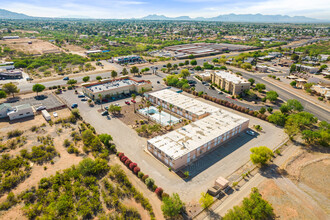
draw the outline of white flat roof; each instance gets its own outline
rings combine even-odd
[[[244,83],[249,83],[248,81],[237,76],[236,75],[229,72],[223,71],[215,71],[215,74],[220,77],[235,84]]]
[[[165,101],[165,102],[173,104],[173,105],[192,113],[198,115],[198,116],[203,115],[206,113],[211,113],[219,110],[218,109],[218,108],[201,101],[189,97],[184,95],[181,95],[173,91],[168,89],[163,89],[165,90],[161,90],[154,92],[148,94],[157,98]]]
[[[204,145],[218,137],[225,134],[234,128],[239,129],[239,126],[246,122],[250,120],[240,116],[224,110],[217,107],[217,110],[210,115],[204,118],[183,127],[161,136],[158,136],[148,141],[150,143],[155,147],[165,153],[169,157],[175,160]],[[178,94],[178,96],[184,96],[179,94]]]
[[[121,79],[123,80],[119,80],[111,82],[96,84],[97,85],[86,86],[86,88],[93,92],[93,93],[106,91],[114,89],[131,85],[138,85],[146,83],[144,82],[138,82],[128,79]]]

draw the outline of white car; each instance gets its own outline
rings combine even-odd
[[[255,134],[255,132],[250,130],[248,130],[245,132],[249,135],[254,136]]]
[[[58,117],[58,113],[56,112],[54,112],[53,115],[54,117]]]
[[[120,106],[119,103],[115,103],[114,105],[116,106]]]

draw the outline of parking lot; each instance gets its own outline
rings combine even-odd
[[[8,101],[7,102],[14,106],[25,104],[29,104],[35,108],[42,106],[45,106],[47,110],[48,109],[52,109],[57,108],[63,105],[65,103],[63,103],[52,93],[44,93],[44,94],[37,96],[34,95],[29,97],[23,97],[21,100],[20,98],[8,99]]]

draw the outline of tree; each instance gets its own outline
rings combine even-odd
[[[295,80],[291,82],[290,81],[290,85],[293,87],[295,87],[297,83]]]
[[[151,105],[151,102],[149,100],[146,102],[146,106],[148,109],[148,122],[149,120],[149,116],[150,118],[149,113],[149,109]]]
[[[252,87],[253,85],[255,82],[256,81],[252,78],[248,79],[248,80],[250,83]]]
[[[7,96],[6,92],[5,92],[1,90],[0,91],[0,99],[4,98],[8,97]]]
[[[111,135],[105,133],[103,134],[98,135],[99,138],[102,143],[106,146],[110,146],[110,141],[111,141],[113,140]]]
[[[7,94],[12,94],[14,98],[15,93],[19,93],[20,90],[17,88],[17,86],[12,83],[7,83],[2,86],[2,90]]]
[[[280,126],[284,126],[286,121],[286,115],[284,115],[284,114],[280,112],[276,112],[274,113],[268,117],[268,121],[275,124]]]
[[[122,75],[125,75],[123,76],[128,75],[128,72],[126,68],[123,68],[122,73]]]
[[[272,113],[273,109],[272,107],[268,107],[267,110],[269,113]]]
[[[190,64],[193,66],[197,65],[197,61],[196,60],[192,60],[191,59]]]
[[[243,69],[247,70],[251,70],[252,69],[252,65],[249,63],[243,63],[242,66]]]
[[[225,216],[224,215],[223,220],[250,219],[258,220],[269,219],[273,219],[275,215],[272,207],[266,200],[262,199],[262,197],[257,188],[252,188],[249,198],[244,198],[241,206],[234,206],[233,209],[229,210]]]
[[[261,92],[266,89],[266,88],[265,84],[257,83],[256,85],[256,89],[260,92]]]
[[[100,80],[98,81],[102,80],[102,77],[101,76],[96,76],[96,80]]]
[[[83,81],[86,83],[87,82],[91,79],[90,78],[89,76],[85,76],[84,78],[83,76]]]
[[[164,216],[172,218],[178,216],[184,205],[179,196],[177,193],[173,193],[173,195],[169,197],[163,197],[162,202],[163,200],[163,203],[161,207]]]
[[[291,56],[291,60],[296,61],[300,60],[299,59],[299,56],[296,54],[292,54]]]
[[[188,59],[194,59],[196,57],[194,55],[190,54],[188,57]]]
[[[280,107],[280,109],[281,113],[285,114],[289,112],[290,110],[287,104],[282,104]]]
[[[115,70],[112,70],[111,72],[111,76],[114,80],[116,78],[118,74],[117,73]]]
[[[262,114],[263,114],[267,111],[266,110],[264,107],[260,107],[262,108],[258,111]]]
[[[190,73],[188,69],[182,69],[181,72],[182,77],[185,79],[189,76],[190,76]]]
[[[292,73],[296,71],[297,69],[296,65],[294,64],[293,63],[290,67],[290,73]]]
[[[266,99],[270,100],[269,101],[273,102],[277,100],[278,96],[277,92],[273,91],[268,91],[266,94]]]
[[[302,104],[298,101],[295,99],[289,99],[286,104],[288,106],[289,110],[289,111],[293,111],[300,112],[304,110],[304,108]]]
[[[173,66],[172,65],[171,63],[167,63],[166,67],[169,69]]]
[[[201,197],[199,201],[199,202],[204,209],[207,209],[213,202],[213,197],[207,193],[203,192],[201,193]]]
[[[135,111],[135,104],[136,94],[134,92],[131,96],[133,101],[135,102],[133,102],[134,108],[134,113]]]
[[[134,66],[130,69],[130,72],[134,75],[137,73],[139,73],[139,71],[138,67]]]
[[[67,84],[72,86],[77,83],[77,80],[73,79],[71,79],[67,81]]]
[[[159,114],[159,119],[161,125],[161,113],[163,109],[163,107],[161,106],[157,106],[157,107]]]
[[[103,94],[99,94],[98,97],[100,102],[101,108],[102,109],[103,109],[102,102],[103,104],[102,95]]]
[[[44,91],[45,90],[45,86],[41,84],[34,84],[32,88],[32,91],[37,93],[37,97],[38,95],[38,93]]]
[[[185,60],[184,65],[189,65],[189,60]]]
[[[250,156],[250,158],[253,164],[259,164],[263,165],[267,163],[271,158],[273,155],[273,151],[268,148],[264,146],[259,146],[261,147],[255,147],[250,149],[250,151],[253,153]]]

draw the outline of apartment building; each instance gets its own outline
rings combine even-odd
[[[235,95],[239,95],[250,88],[250,82],[239,76],[230,72],[224,71],[216,71],[211,73],[211,81],[220,87],[220,88],[225,90],[229,92],[230,94]]]
[[[168,166],[175,170],[179,169],[197,160],[206,154],[237,135],[247,129],[249,124],[249,119],[240,116],[181,94],[175,92],[168,89],[158,91],[146,94],[146,98],[150,101],[182,116],[190,120],[195,121],[190,124],[161,136],[158,136],[147,141],[147,149],[158,159]],[[175,107],[169,108],[171,103]]]

